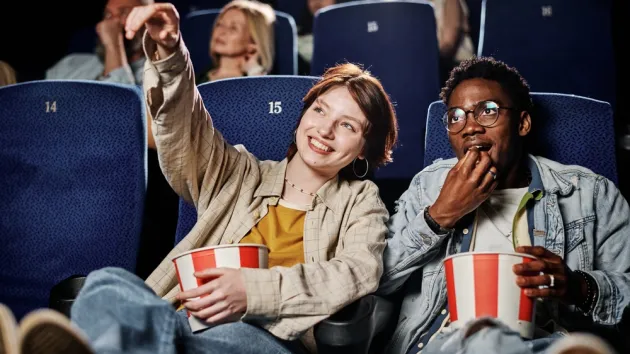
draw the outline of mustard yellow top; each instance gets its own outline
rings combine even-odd
[[[269,211],[251,230],[239,243],[252,243],[265,245],[269,248],[268,263],[269,268],[276,266],[280,266],[289,267],[299,263],[304,263],[304,252],[303,245],[304,223],[306,213],[306,209],[300,206],[292,204],[286,201],[281,199],[277,206],[269,205]]]

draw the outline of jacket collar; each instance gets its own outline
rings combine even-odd
[[[529,189],[530,192],[541,191],[544,193],[549,193],[553,194],[557,193],[563,196],[568,195],[574,189],[574,184],[566,179],[557,172],[553,170],[546,165],[541,163],[540,158],[532,155],[529,155],[528,163],[532,178]]]
[[[281,197],[284,186],[284,180],[288,160],[286,158],[281,161],[272,165],[269,169],[261,168],[261,182],[254,193],[254,197]]]

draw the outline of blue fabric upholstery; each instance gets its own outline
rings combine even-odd
[[[242,144],[260,160],[282,160],[286,155],[287,149],[293,139],[293,132],[295,128],[303,106],[302,99],[318,78],[303,76],[261,76],[257,77],[227,79],[203,84],[199,86],[200,93],[216,127],[230,144]],[[193,227],[197,219],[196,211],[193,206],[181,199],[180,203],[179,216],[176,237],[176,242],[181,241]],[[280,102],[281,111],[277,114],[270,113],[277,104],[273,102]]]
[[[610,102],[614,107],[615,95],[615,65],[612,38],[611,0],[576,0],[572,1],[556,0],[528,0],[494,1],[483,0],[481,30],[479,50],[480,55],[491,56],[517,68],[529,82],[532,92],[553,92],[579,95]]]
[[[8,304],[19,319],[31,309],[48,306],[49,293],[53,285],[74,274],[83,274],[107,266],[115,266],[134,271],[142,223],[146,185],[146,126],[142,94],[140,88],[92,81],[36,81],[0,88],[0,197],[0,302]]]
[[[616,183],[618,182],[612,109],[609,103],[588,98],[572,95],[548,93],[531,93],[535,108],[532,114],[532,129],[527,148],[532,154],[546,157],[564,164],[576,164],[586,167]],[[442,119],[446,109],[445,105],[440,101],[436,101],[429,107],[425,145],[425,168],[437,159],[454,157]]]
[[[327,67],[347,61],[361,64],[379,78],[394,102],[399,122],[399,143],[394,152],[393,157],[395,162],[375,172],[375,179],[393,178],[398,179],[409,179],[422,168],[423,154],[423,141],[426,119],[425,113],[430,103],[438,98],[440,86],[439,79],[439,58],[434,11],[429,3],[418,1],[395,0],[393,1],[364,1],[333,5],[320,10],[314,20],[314,50],[311,71],[313,75],[321,75]]]
[[[200,74],[209,70],[211,66],[211,60],[209,52],[209,46],[211,35],[215,20],[221,9],[211,9],[194,11],[182,18],[181,25],[182,36],[187,47],[190,53],[194,68],[196,74]],[[285,75],[293,75],[297,74],[297,31],[295,21],[291,16],[276,10],[275,37],[275,59],[272,74]]]

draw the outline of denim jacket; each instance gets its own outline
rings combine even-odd
[[[592,315],[587,317],[573,306],[564,305],[556,301],[546,300],[542,304],[547,314],[558,324],[568,330],[593,326],[617,326],[630,302],[630,210],[626,201],[611,181],[583,167],[563,165],[545,158],[529,155],[529,167],[533,178],[528,190],[538,196],[527,209],[529,228],[533,246],[543,246],[563,258],[571,270],[580,269],[590,274],[597,282],[599,296]],[[384,271],[378,291],[382,296],[400,291],[404,292],[397,328],[388,347],[388,353],[403,353],[425,333],[446,302],[446,284],[442,262],[445,257],[460,250],[463,235],[474,231],[472,223],[458,226],[455,231],[446,235],[437,235],[429,228],[422,212],[437,199],[448,172],[457,163],[456,158],[437,162],[427,167],[414,177],[409,188],[398,200],[396,212],[389,221],[389,233],[384,258]]]

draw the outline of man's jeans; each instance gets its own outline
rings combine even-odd
[[[523,340],[518,333],[514,331],[499,321],[489,318],[484,318],[471,321],[462,328],[458,330],[447,328],[440,333],[422,350],[422,354],[485,354],[490,353],[513,354],[533,354],[546,353],[551,344],[564,336],[561,332],[554,333],[549,336],[542,338],[530,340]],[[482,328],[477,331],[471,331],[471,328],[477,326]],[[478,326],[483,323],[488,326]]]
[[[219,325],[195,334],[192,333],[184,311],[177,312],[170,303],[157,296],[140,278],[129,272],[116,268],[105,268],[89,274],[84,285],[72,308],[71,315],[72,323],[84,333],[96,354],[130,353],[137,354],[167,354],[184,353],[189,354],[240,353],[268,353],[289,354],[302,352],[299,341],[290,342],[280,340],[265,330],[250,324],[239,322]]]

